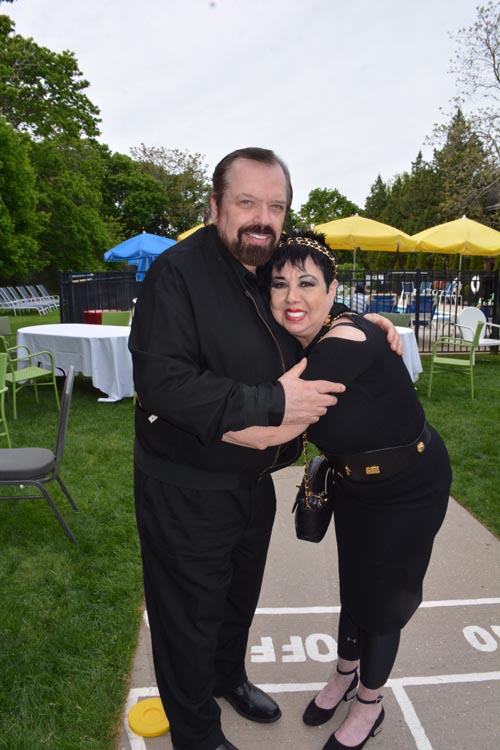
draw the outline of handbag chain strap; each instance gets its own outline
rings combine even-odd
[[[307,437],[307,433],[305,430],[302,436],[303,447],[304,463],[304,479],[305,501],[305,507],[308,511],[310,508],[310,492],[308,464],[308,457],[307,450],[308,444]]]
[[[310,499],[313,494],[311,491],[309,480],[309,471],[308,448],[307,432],[305,430],[302,435],[304,462],[304,489],[305,499],[304,508],[307,510],[311,510]],[[328,497],[324,497],[321,493],[318,497],[322,505],[328,502]]]

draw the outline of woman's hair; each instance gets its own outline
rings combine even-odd
[[[310,230],[294,230],[287,233],[282,233],[278,246],[272,258],[263,268],[260,277],[265,285],[270,286],[273,270],[280,271],[287,262],[291,262],[294,266],[303,269],[306,260],[309,256],[322,272],[327,288],[329,288],[337,273],[335,257],[326,243],[324,235]]]
[[[355,293],[364,294],[365,292],[365,288],[363,284],[358,283],[355,288]]]

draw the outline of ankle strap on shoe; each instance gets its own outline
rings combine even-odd
[[[357,666],[353,669],[349,671],[342,671],[339,667],[337,664],[336,671],[341,675],[350,675],[356,673],[358,668]]]
[[[378,696],[375,700],[365,700],[359,697],[359,693],[357,693],[356,696],[357,701],[363,704],[369,705],[373,704],[377,704],[381,702],[383,700],[383,696],[382,694]]]

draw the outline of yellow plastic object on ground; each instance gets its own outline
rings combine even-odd
[[[169,731],[170,725],[163,708],[160,698],[149,698],[138,702],[129,712],[128,717],[128,722],[131,729],[137,734],[144,737],[154,737],[159,736]]]

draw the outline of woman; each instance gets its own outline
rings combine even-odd
[[[424,412],[402,359],[388,348],[384,334],[368,321],[352,313],[330,316],[337,288],[335,259],[322,237],[311,232],[299,232],[283,239],[267,271],[272,312],[275,319],[301,342],[308,363],[303,378],[327,379],[346,384],[346,391],[339,396],[338,404],[307,429],[308,439],[316,444],[335,469],[334,513],[339,563],[341,609],[338,633],[338,665],[325,687],[308,705],[302,718],[307,725],[320,725],[331,718],[341,701],[356,697],[344,722],[330,737],[322,750],[358,750],[380,730],[384,717],[381,691],[388,678],[397,655],[401,630],[422,602],[422,585],[429,561],[435,536],[445,516],[451,482],[451,472],[447,451],[437,432],[426,424]],[[253,428],[225,435],[224,440],[261,448],[287,441],[300,431],[289,427]]]

